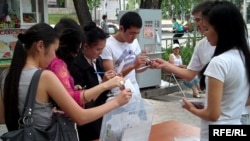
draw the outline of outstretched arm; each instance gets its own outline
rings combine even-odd
[[[188,70],[190,69],[181,68],[172,64],[167,61],[164,60],[160,58],[156,58],[158,59],[154,59],[151,64],[151,68],[164,69],[175,74],[176,75],[181,78],[189,81],[193,80],[195,76],[199,73],[198,71]]]

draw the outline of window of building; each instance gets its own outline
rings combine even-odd
[[[65,8],[66,6],[66,0],[48,0],[48,7],[51,8]]]

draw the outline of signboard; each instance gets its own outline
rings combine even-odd
[[[13,53],[16,43],[17,39],[18,39],[17,37],[19,33],[24,33],[25,29],[0,29],[0,67],[5,67],[9,65],[10,64]]]

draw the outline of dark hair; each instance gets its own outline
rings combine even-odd
[[[213,27],[216,31],[218,35],[218,42],[216,46],[215,51],[213,56],[216,56],[221,54],[231,49],[236,48],[243,53],[244,57],[245,56],[243,61],[245,64],[247,75],[248,82],[250,83],[250,54],[248,40],[248,31],[244,20],[239,10],[235,5],[230,2],[226,1],[214,1],[210,6],[206,7],[202,13],[203,19],[207,20]],[[204,80],[205,76],[203,74],[207,66],[206,66],[202,69],[201,73],[202,77],[201,87],[205,89],[205,84]],[[230,28],[230,34],[227,33]]]
[[[99,44],[97,43],[101,40],[105,40],[108,36],[107,35],[101,28],[97,27],[95,23],[94,22],[90,22],[89,24],[84,27],[84,32],[82,42],[83,44],[86,43],[91,47],[93,45]]]
[[[102,18],[103,20],[107,18],[107,15],[103,15]]]
[[[120,25],[122,25],[124,29],[124,31],[125,31],[130,28],[132,27],[141,28],[142,26],[142,20],[139,14],[135,12],[130,11],[126,13],[121,17],[120,21]]]
[[[191,14],[193,15],[197,13],[201,12],[213,2],[214,1],[208,0],[203,2],[202,2],[195,6],[192,10]]]
[[[172,20],[176,21],[176,18],[172,18]]]
[[[79,24],[74,20],[70,18],[62,18],[55,26],[54,28],[55,30],[59,35],[60,42],[58,50],[56,52],[57,57],[61,59],[69,66],[69,64],[73,61],[74,57],[73,54],[77,54],[79,51],[80,45],[82,41],[82,30]]]
[[[23,34],[19,34],[18,36],[18,40],[16,44],[13,56],[10,67],[9,66],[9,71],[6,77],[4,85],[4,101],[5,121],[6,125],[9,131],[15,130],[18,129],[18,120],[20,116],[18,109],[18,97],[19,91],[18,91],[21,72],[26,62],[27,56],[27,52],[33,47],[33,43],[42,40],[45,48],[48,48],[50,44],[52,44],[58,37],[56,33],[53,28],[49,25],[45,23],[40,23],[31,27]]]

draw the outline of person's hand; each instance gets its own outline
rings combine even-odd
[[[136,56],[136,58],[134,64],[135,68],[145,66],[146,64],[146,62],[148,58],[148,56],[140,55]]]
[[[74,90],[82,90],[83,89],[81,85],[75,85],[74,88]]]
[[[191,109],[203,109],[204,107],[205,106],[201,107],[200,105],[196,105],[193,103],[192,103],[185,98],[183,98],[183,101],[184,103],[182,107],[188,110],[189,111],[194,111]]]
[[[188,110],[195,107],[194,106],[194,105],[185,98],[182,99],[184,104],[183,103],[182,107]]]
[[[125,84],[124,78],[123,78],[119,76],[116,76],[112,78],[103,83],[104,87],[108,90],[114,88],[114,87],[118,87],[123,88],[124,86],[124,82]]]
[[[117,75],[115,71],[111,70],[108,70],[110,71],[106,71],[104,74],[103,81],[104,82],[111,79]]]
[[[160,58],[155,58],[157,59],[152,59],[151,61],[150,68],[159,69],[161,69],[167,66],[168,62]]]
[[[119,106],[126,105],[124,104],[128,103],[132,96],[131,90],[129,89],[123,89],[119,94],[115,96],[113,100],[115,100],[118,104]]]
[[[185,98],[183,98],[183,102],[184,102],[183,108],[184,108],[188,110],[189,110],[195,107],[197,109],[203,109],[204,107],[204,102],[197,99],[188,100]]]

